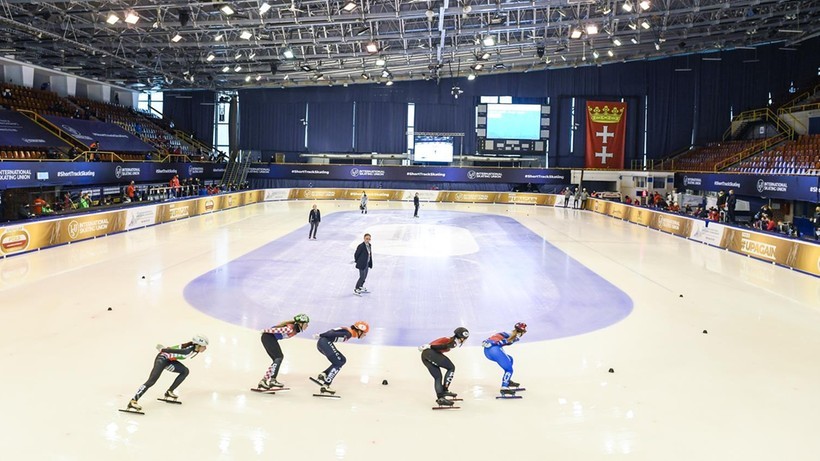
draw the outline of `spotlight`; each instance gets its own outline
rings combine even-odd
[[[187,26],[190,20],[190,14],[188,10],[185,10],[182,9],[178,10],[178,16],[180,24],[183,27]]]
[[[643,20],[640,25],[644,29],[650,29],[651,25],[650,24],[647,20]]]
[[[488,52],[486,52],[482,54],[479,59],[484,60],[488,60],[491,56],[492,55]]]
[[[378,57],[375,62],[376,66],[383,66],[386,64],[386,60],[382,57]]]
[[[386,83],[386,86],[391,86],[393,85],[393,81],[392,80],[388,80]]]
[[[628,27],[632,30],[636,30],[637,28],[637,24],[633,22],[630,21],[629,25],[628,23]]]
[[[112,25],[117,23],[120,19],[116,14],[112,13],[110,13],[106,21],[108,24]]]
[[[206,61],[209,62],[213,61],[215,59],[215,55],[213,53],[209,53],[206,58]]]
[[[179,42],[183,37],[178,33],[176,33],[171,39],[172,42]]]
[[[288,59],[292,59],[294,58],[294,54],[293,50],[289,47],[283,51],[283,54],[284,58]]]
[[[638,44],[639,42],[637,38],[638,37],[632,37],[630,40],[632,44]]]
[[[251,76],[249,75],[245,77],[245,82],[250,82],[251,78]]]
[[[620,39],[616,37],[617,38],[613,38],[612,42],[614,45],[618,47],[622,46],[622,43]]]
[[[495,44],[495,40],[493,36],[492,35],[488,35],[483,38],[483,42],[484,46],[494,46]]]
[[[387,78],[391,75],[389,71],[386,69],[384,69],[381,74],[381,75],[383,78]]]
[[[223,74],[224,72],[228,72],[230,69],[230,67],[228,66],[224,66],[222,69]]]
[[[586,27],[586,31],[588,35],[593,35],[597,34],[599,29],[598,28],[597,24],[588,24]]]
[[[639,5],[642,10],[648,10],[651,6],[651,5],[650,1],[646,0],[644,0],[640,2]]]
[[[659,51],[661,47],[659,43],[655,41],[654,46],[657,51]]]
[[[369,75],[363,72],[361,75],[361,76],[364,80],[368,80],[369,79]]]
[[[600,55],[598,51],[597,50],[593,50],[592,54],[594,58],[594,59],[598,59]]]
[[[622,9],[627,12],[631,12],[633,10],[633,6],[631,2],[627,1],[622,5]]]
[[[256,79],[254,80],[259,81],[263,78],[262,77],[261,75],[257,75]]]
[[[477,71],[482,69],[483,68],[483,64],[482,63],[478,63],[471,67],[475,70]]]
[[[221,41],[223,39],[223,35],[219,34],[218,34],[214,37],[214,41],[217,42]]]
[[[576,28],[571,31],[570,37],[573,39],[577,39],[581,37],[582,36],[582,32],[581,30]]]
[[[468,74],[468,75],[467,79],[470,81],[475,80],[476,76],[476,74],[471,72],[472,73]]]
[[[236,65],[234,68],[234,72],[238,72],[237,73],[241,71],[242,69],[242,67],[240,65]]]
[[[240,38],[243,39],[248,40],[253,36],[252,33],[246,30],[243,30],[240,35]]]
[[[300,67],[302,71],[308,72],[314,70],[307,64],[302,64]]]
[[[352,1],[348,1],[344,6],[342,9],[345,11],[350,12],[357,8],[357,4],[356,3]]]
[[[125,22],[129,24],[136,24],[139,20],[139,16],[136,12],[131,11],[129,12],[128,12],[125,18]]]
[[[614,57],[614,52],[612,50],[608,50],[607,53],[608,56],[610,57]]]
[[[543,58],[545,52],[545,48],[543,47],[537,47],[536,50],[536,54],[538,57],[539,58]]]
[[[374,42],[370,42],[366,44],[366,48],[367,52],[372,53],[370,54],[377,53],[379,50],[378,45]]]
[[[229,16],[234,14],[236,12],[235,11],[230,5],[224,4],[220,9],[224,14]]]
[[[271,9],[271,5],[269,3],[265,2],[263,2],[260,7],[259,9],[259,13],[260,15],[264,14]]]
[[[370,28],[365,26],[358,29],[354,32],[355,36],[360,36],[365,35],[368,31],[369,33]]]
[[[255,51],[252,51],[248,56],[249,61],[250,59],[254,59],[256,56],[256,55]]]

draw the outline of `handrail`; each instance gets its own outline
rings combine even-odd
[[[785,133],[789,138],[793,138],[795,133],[794,129],[768,108],[760,108],[743,112],[734,117],[728,129],[724,132],[723,139],[724,141],[730,136],[733,131],[733,125],[737,122],[757,121],[762,120],[768,121],[774,124],[778,131]]]
[[[179,129],[175,129],[174,133],[176,137],[192,145],[197,148],[202,149],[203,152],[207,152],[209,153],[213,151],[213,147],[206,144],[198,139],[194,138],[194,136]]]
[[[789,139],[788,135],[784,133],[780,133],[776,136],[764,139],[763,141],[741,151],[734,155],[715,164],[713,171],[716,172],[733,164],[746,159],[774,145]]]
[[[103,161],[108,161],[112,162],[117,161],[122,162],[124,161],[119,155],[114,152],[110,151],[98,151],[84,150],[78,158],[81,157],[87,162],[91,161],[91,154],[104,155],[102,156],[109,155],[111,160],[100,160]]]
[[[33,121],[39,126],[60,139],[67,142],[70,145],[75,148],[88,149],[90,146],[84,144],[71,136],[63,130],[39,114],[33,111],[24,109],[18,109],[17,111],[25,115]]]
[[[820,92],[820,82],[811,89],[799,94],[778,109],[778,114],[786,112],[793,112],[795,107],[800,107],[795,105],[802,99],[813,96],[819,92]]]

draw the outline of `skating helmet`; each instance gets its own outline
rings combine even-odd
[[[357,321],[352,325],[353,327],[361,332],[361,334],[367,334],[369,331],[370,327],[368,323],[364,321]]]
[[[527,324],[523,322],[519,322],[515,324],[514,329],[522,333],[525,333],[527,330]]]
[[[197,345],[207,347],[209,343],[209,341],[207,337],[203,335],[196,335],[192,338],[191,342]]]
[[[310,322],[308,315],[304,314],[298,314],[293,317],[294,322],[302,324],[306,324]]]
[[[469,333],[468,329],[467,329],[463,327],[459,327],[454,330],[454,336],[459,339],[464,340],[465,340],[469,337],[470,333]]]

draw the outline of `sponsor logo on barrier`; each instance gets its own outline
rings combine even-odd
[[[0,169],[0,180],[27,180],[31,179],[32,175],[32,170],[28,169]]]
[[[469,170],[467,174],[468,179],[472,179],[470,180],[476,179],[476,172],[473,170]]]
[[[538,203],[538,197],[533,195],[524,195],[508,194],[508,201],[514,203]]]
[[[776,252],[777,248],[776,245],[762,242],[758,242],[751,239],[752,236],[748,233],[744,232],[741,235],[741,250],[749,254],[772,260],[776,260]]]
[[[659,227],[666,230],[675,231],[680,231],[680,222],[676,219],[672,219],[662,216],[660,216],[658,223]]]
[[[204,172],[204,168],[199,166],[189,165],[188,168],[188,175],[191,176],[197,174],[203,174]]]
[[[204,206],[206,211],[211,211],[214,209],[215,205],[214,201],[211,199],[207,199],[205,202]]]
[[[108,219],[98,219],[80,223],[74,219],[70,221],[67,227],[68,234],[71,239],[76,239],[88,233],[94,233],[98,231],[107,229],[109,225]]]
[[[6,229],[4,233],[0,237],[0,250],[5,253],[10,253],[24,251],[28,246],[31,239],[28,231],[24,228],[19,228],[15,229]]]
[[[34,144],[35,143],[43,143],[47,142],[43,139],[35,138],[23,138],[21,139],[25,142]]]
[[[138,167],[130,167],[132,168],[127,167],[117,166],[115,169],[115,177],[119,179],[125,176],[139,176],[141,169]]]
[[[180,206],[171,206],[168,211],[169,216],[168,217],[169,220],[181,219],[189,216],[189,207],[187,204]]]
[[[312,198],[316,199],[329,198],[334,198],[336,194],[335,190],[304,190],[303,193],[304,198]]]
[[[490,196],[486,194],[472,193],[456,193],[455,200],[462,201],[488,201]]]
[[[228,195],[227,198],[227,207],[231,207],[234,206],[234,196],[232,195]]]
[[[687,176],[683,176],[683,185],[686,186],[688,185],[699,186],[703,183],[702,182],[701,178],[691,178]]]
[[[774,182],[766,181],[763,179],[758,179],[756,185],[757,191],[761,193],[774,191],[779,192],[788,192],[788,184],[781,182]]]

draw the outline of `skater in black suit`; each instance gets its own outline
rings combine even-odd
[[[420,201],[418,193],[415,193],[414,200],[413,198],[414,206],[414,217],[418,219],[418,212],[420,204]]]
[[[319,224],[321,220],[321,216],[320,211],[315,204],[311,208],[309,215],[310,230],[309,231],[309,239],[316,239],[316,232],[318,228]]]
[[[361,297],[361,292],[367,292],[367,289],[363,286],[367,277],[369,269],[372,268],[372,253],[370,241],[372,236],[367,232],[364,236],[363,242],[358,245],[354,255],[355,266],[359,271],[359,279],[358,279],[353,293]]]

